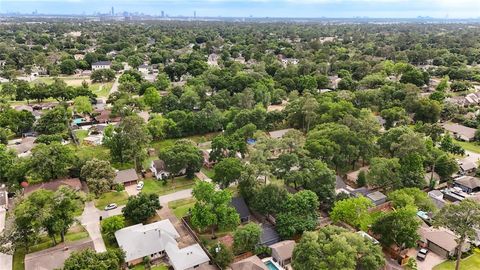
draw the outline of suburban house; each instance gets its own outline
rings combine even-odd
[[[234,270],[269,270],[269,269],[265,264],[258,256],[254,255],[254,256],[249,257],[234,263],[230,265],[231,269]]]
[[[459,160],[458,162],[460,169],[460,173],[463,174],[469,174],[475,172],[477,165],[473,162],[470,161],[466,159],[462,159],[464,160]]]
[[[162,160],[153,160],[151,163],[150,168],[151,172],[152,172],[156,179],[163,180],[168,178],[170,174],[166,169],[166,166],[164,161]]]
[[[442,257],[447,258],[456,254],[457,245],[456,238],[453,232],[447,230],[443,228],[435,229],[428,226],[424,224],[419,229],[419,233],[421,241],[421,245],[428,248],[433,252]],[[470,244],[466,243],[462,248],[463,252],[467,252],[470,248]]]
[[[128,169],[126,170],[122,170],[117,172],[115,177],[114,179],[114,183],[117,184],[121,184],[125,186],[129,185],[136,184],[139,179],[138,175],[135,170],[136,169]]]
[[[469,142],[473,140],[475,136],[476,129],[464,126],[459,124],[453,123],[447,123],[443,125],[444,129],[452,134],[456,139]]]
[[[142,73],[149,73],[149,72],[151,68],[149,65],[143,64],[138,67],[138,71]]]
[[[233,197],[231,201],[231,206],[235,208],[236,211],[239,215],[241,223],[245,223],[251,220],[250,219],[251,214],[249,209],[243,197]]]
[[[295,247],[295,241],[291,240],[287,240],[276,243],[270,246],[273,260],[280,265],[280,266],[285,267],[290,264],[292,259],[294,247]]]
[[[25,186],[23,191],[24,195],[27,195],[37,190],[42,189],[53,191],[59,190],[58,189],[62,186],[66,186],[76,191],[78,191],[82,189],[82,184],[79,178],[71,178],[67,179],[59,179],[47,182],[44,182],[30,185],[28,184]]]
[[[443,198],[443,194],[441,191],[437,190],[433,190],[428,192],[428,196],[438,209],[442,209],[446,202]]]
[[[151,260],[167,257],[173,269],[178,270],[194,269],[204,264],[209,264],[209,258],[198,243],[180,249],[176,241],[180,236],[170,220],[166,219],[146,225],[138,224],[124,228],[115,232],[115,236],[120,247],[125,253],[125,261],[130,266],[142,263],[144,257],[149,257]]]
[[[25,270],[31,270],[62,269],[64,265],[65,260],[69,258],[72,253],[75,252],[87,249],[94,249],[94,245],[92,240],[88,237],[87,239],[80,240],[73,242],[66,242],[53,247],[36,252],[32,253],[26,255],[24,260]]]
[[[380,205],[386,202],[387,198],[387,196],[382,193],[378,191],[376,191],[366,194],[366,197],[370,199],[376,206]]]
[[[215,163],[216,162],[210,161],[210,155],[211,149],[207,150],[202,150],[203,162],[203,166],[209,169],[213,168],[213,167]]]
[[[294,130],[292,129],[282,129],[284,130],[280,130],[272,131],[268,133],[271,138],[274,139],[280,139],[289,131]]]
[[[92,64],[92,71],[103,69],[110,69],[111,67],[111,62],[109,61],[98,61],[100,62],[96,62]]]
[[[262,233],[260,239],[260,245],[264,245],[266,246],[274,244],[279,242],[281,239],[276,230],[275,231],[275,227],[268,222],[265,222],[261,224],[262,228]]]
[[[10,149],[14,150],[16,153],[18,157],[26,157],[31,155],[31,151],[34,147],[36,138],[32,137],[26,137],[21,139],[9,141],[9,144],[6,146]]]
[[[463,192],[469,193],[476,192],[480,191],[480,178],[469,176],[463,176],[456,178],[454,181],[454,186],[461,188]]]

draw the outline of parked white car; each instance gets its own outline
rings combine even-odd
[[[136,187],[137,190],[142,190],[144,186],[144,182],[143,181],[139,181]]]
[[[106,211],[115,209],[116,207],[117,209],[117,204],[113,203],[112,203],[110,204],[109,204],[104,208]]]

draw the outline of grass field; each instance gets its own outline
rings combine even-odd
[[[475,249],[473,254],[470,256],[462,260],[460,264],[460,270],[475,270],[480,269],[480,249]],[[452,261],[450,260],[445,262],[434,267],[433,270],[454,270],[456,261]]]
[[[94,204],[98,209],[103,210],[105,206],[111,203],[115,203],[118,205],[124,205],[127,203],[128,199],[128,195],[126,191],[117,192],[115,191],[111,191],[113,192],[108,192],[103,194],[97,199],[94,200]]]
[[[195,182],[196,178],[192,179],[188,179],[184,177],[179,177],[172,180],[168,179],[166,184],[162,181],[157,180],[153,179],[148,179],[144,180],[145,184],[143,190],[142,188],[142,193],[148,193],[146,194],[154,193],[158,195],[163,195],[194,187]]]
[[[455,144],[459,145],[466,150],[471,151],[476,153],[480,153],[480,145],[478,143],[474,142],[466,142],[454,140]]]
[[[215,174],[213,169],[208,169],[204,167],[202,167],[201,170],[208,178],[213,179],[213,178]]]
[[[82,226],[78,225],[77,226],[73,226],[65,236],[65,242],[71,242],[87,238],[89,236],[85,229]],[[24,265],[25,254],[26,255],[24,248],[18,248],[15,252],[13,256],[13,270],[24,270],[25,266]],[[43,250],[49,248],[53,246],[52,240],[47,236],[41,236],[37,244],[30,247],[29,253],[31,253]],[[55,238],[57,241],[61,241],[59,236]]]
[[[189,199],[184,199],[173,201],[168,203],[168,207],[172,210],[176,217],[180,219],[181,218],[187,215],[189,209],[193,207],[195,203],[195,199],[191,198],[187,198]]]
[[[84,138],[86,138],[88,135],[88,130],[84,130],[80,129],[79,130],[75,130],[75,132],[74,132],[77,138],[79,143],[81,144],[83,142]]]

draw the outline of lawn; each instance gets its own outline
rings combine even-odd
[[[94,158],[96,158],[102,160],[110,160],[110,153],[109,149],[103,146],[91,146],[81,145],[83,146],[75,147],[74,150],[79,158],[85,160],[90,160]]]
[[[201,135],[197,135],[183,138],[181,139],[187,139],[191,140],[196,143],[201,143],[205,142],[210,141],[215,137],[221,133],[217,132],[213,132],[215,133],[210,133]],[[168,139],[160,141],[152,142],[151,147],[156,148],[154,149],[158,152],[173,145],[177,139]]]
[[[208,178],[213,179],[214,175],[214,170],[212,169],[208,169],[204,167],[203,166],[201,170]]]
[[[480,249],[475,249],[473,255],[470,256],[462,260],[460,264],[460,270],[474,270],[479,269],[480,263]],[[457,261],[452,261],[450,260],[445,262],[434,267],[433,270],[451,270],[455,269],[455,262]]]
[[[173,181],[169,179],[165,185],[163,181],[152,179],[148,179],[144,180],[144,187],[141,192],[148,194],[153,193],[160,195],[164,195],[186,189],[192,188],[195,184],[196,178],[192,179],[188,179],[185,177],[176,177]]]
[[[89,88],[92,92],[98,96],[96,97],[108,97],[109,95],[110,90],[112,87],[113,83],[92,83]]]
[[[458,145],[459,145],[466,150],[471,151],[476,153],[480,153],[480,145],[475,142],[469,142],[459,141],[455,140],[454,142]]]
[[[180,219],[185,216],[186,216],[189,210],[189,209],[193,207],[195,203],[195,199],[191,198],[187,198],[189,199],[182,199],[174,201],[168,202],[168,206],[173,212],[178,219]]]
[[[168,266],[164,265],[165,264],[161,264],[159,265],[151,266],[150,270],[167,270],[169,269]],[[137,265],[133,268],[131,269],[136,270],[144,270],[146,269],[144,265],[142,264],[138,264],[140,265]]]
[[[89,235],[83,227],[79,225],[70,228],[69,232],[65,236],[65,242],[71,242],[87,238]],[[23,270],[24,268],[25,250],[22,248],[18,248],[15,252],[13,256],[13,270]],[[31,253],[43,250],[52,247],[53,243],[51,239],[47,236],[43,236],[39,239],[37,244],[30,247],[29,253]],[[58,243],[60,240],[60,236],[55,237]]]
[[[105,206],[111,203],[115,203],[118,205],[124,205],[127,203],[128,199],[128,195],[126,191],[116,192],[118,191],[112,191],[103,194],[97,199],[94,200],[95,205],[98,209],[103,210]]]
[[[80,145],[83,141],[85,137],[86,138],[88,135],[88,130],[78,129],[79,130],[75,130],[74,132],[78,140],[78,141]]]

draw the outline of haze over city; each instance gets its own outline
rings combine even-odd
[[[109,13],[113,5],[117,14],[124,12],[136,12],[151,15],[160,15],[162,10],[170,16],[193,16],[195,10],[198,17],[246,17],[250,16],[257,17],[276,17],[315,18],[319,17],[340,18],[363,17],[388,18],[414,18],[419,16],[441,18],[480,18],[480,1],[474,0],[334,0],[250,0],[243,1],[233,0],[141,0],[137,1],[125,0],[108,0],[104,1],[86,0],[0,0],[0,13],[30,13],[35,11],[40,14],[55,14],[64,15],[68,14],[87,15],[98,13]]]

